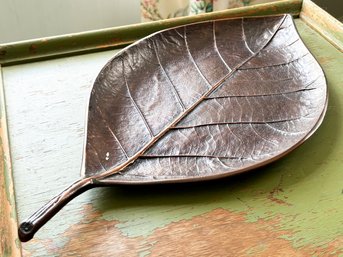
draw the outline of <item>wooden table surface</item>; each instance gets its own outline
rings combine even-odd
[[[281,160],[252,172],[226,179],[204,183],[155,186],[126,186],[93,189],[76,198],[38,232],[33,240],[21,245],[24,256],[242,256],[343,256],[343,71],[342,53],[301,20],[297,18],[296,25],[305,43],[321,65],[326,75],[330,96],[327,114],[322,126],[306,143]],[[117,50],[101,52],[4,67],[2,73],[4,85],[16,200],[19,222],[27,217],[78,177],[81,164],[86,105],[93,79],[105,63]]]

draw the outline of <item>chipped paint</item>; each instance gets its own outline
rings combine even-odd
[[[20,246],[16,241],[16,217],[14,196],[13,185],[11,175],[11,170],[9,158],[9,147],[7,135],[7,128],[5,106],[4,99],[2,71],[2,67],[0,65],[0,156],[1,160],[0,179],[0,255],[5,257],[16,256],[20,253]]]
[[[147,257],[152,253],[148,250],[144,250],[146,251],[139,252],[139,257]]]
[[[14,199],[13,199],[10,191],[11,179],[9,176],[8,169],[6,163],[6,157],[3,152],[3,143],[1,137],[0,139],[1,154],[2,162],[2,167],[1,171],[3,172],[4,180],[4,187],[6,198],[9,203],[13,203]],[[0,134],[2,134],[2,128],[0,131]]]
[[[68,256],[72,255],[83,256],[147,256],[151,257],[158,256],[261,256],[293,256],[297,257],[324,256],[336,256],[343,253],[338,247],[342,240],[333,242],[319,248],[310,244],[303,247],[295,248],[290,241],[282,237],[290,236],[293,232],[279,229],[280,219],[260,220],[253,223],[249,222],[245,219],[246,213],[231,212],[220,208],[204,214],[196,216],[189,220],[181,220],[170,224],[162,228],[156,229],[150,236],[124,237],[116,226],[117,222],[96,221],[90,224],[75,224],[61,236],[69,238],[69,242],[57,252],[51,248],[45,253],[49,255],[56,253],[60,256]],[[32,251],[33,256],[39,256],[39,249]],[[50,245],[47,240],[40,243]],[[87,241],[87,247],[83,246]]]

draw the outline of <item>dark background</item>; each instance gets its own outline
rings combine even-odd
[[[343,22],[343,0],[312,0],[323,9],[330,13],[333,16]]]

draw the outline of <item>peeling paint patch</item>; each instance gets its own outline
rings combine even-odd
[[[241,256],[245,257],[252,256],[256,257],[279,256],[305,257],[316,256],[337,256],[343,253],[339,248],[342,239],[331,242],[329,245],[320,247],[309,245],[302,247],[294,247],[291,242],[282,237],[291,235],[295,232],[280,229],[280,219],[274,219],[266,221],[261,219],[254,223],[248,222],[245,217],[246,213],[236,213],[221,209],[217,209],[208,213],[194,217],[191,219],[174,222],[162,228],[157,229],[149,236],[128,237],[122,234],[116,227],[117,221],[98,220],[91,223],[76,224],[66,231],[62,236],[69,240],[64,247],[52,250],[49,254],[55,254],[59,256],[145,256],[153,257],[160,256]],[[46,248],[52,242],[45,241]]]
[[[151,252],[147,250],[139,253],[139,257],[148,257],[149,256]]]
[[[281,186],[282,186],[283,176],[282,174],[280,177],[280,180],[277,186],[271,190],[267,197],[267,198],[273,202],[278,204],[283,205],[291,206],[291,204],[286,202],[286,201],[280,198],[279,197],[280,193],[283,193],[284,191]]]

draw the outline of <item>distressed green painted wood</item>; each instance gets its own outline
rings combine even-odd
[[[68,55],[74,54],[78,54],[121,47],[159,30],[194,22],[232,17],[252,16],[261,15],[271,15],[283,13],[290,13],[294,15],[299,15],[302,1],[300,0],[286,0],[277,2],[226,10],[213,13],[201,14],[202,15],[175,18],[159,21],[131,25],[93,31],[46,38],[35,40],[31,40],[0,45],[0,64],[7,65],[17,63]]]
[[[343,52],[343,24],[339,21],[334,18],[325,11],[311,1],[309,0],[303,0],[302,9],[300,15],[301,19],[306,22],[306,24],[311,27],[319,33],[329,42],[335,46],[339,51]]]
[[[147,187],[132,187],[100,188],[85,193],[66,207],[39,232],[34,240],[22,245],[24,256],[66,256],[70,255],[91,256],[207,256],[211,254],[222,257],[224,253],[242,256],[336,256],[343,253],[342,215],[343,209],[342,180],[343,130],[343,100],[342,75],[343,61],[341,52],[298,18],[296,25],[305,43],[322,66],[326,75],[330,94],[328,112],[323,124],[310,140],[298,149],[280,161],[254,172],[232,178],[209,183]],[[102,66],[116,52],[112,50],[97,53],[5,67],[3,69],[17,203],[20,221],[26,217],[72,181],[78,178],[81,160],[86,100],[94,77]]]
[[[16,256],[20,254],[20,244],[16,234],[17,232],[17,220],[15,199],[12,173],[11,160],[9,150],[6,110],[5,106],[4,91],[2,73],[2,69],[0,65],[0,256],[4,257],[11,256]]]

